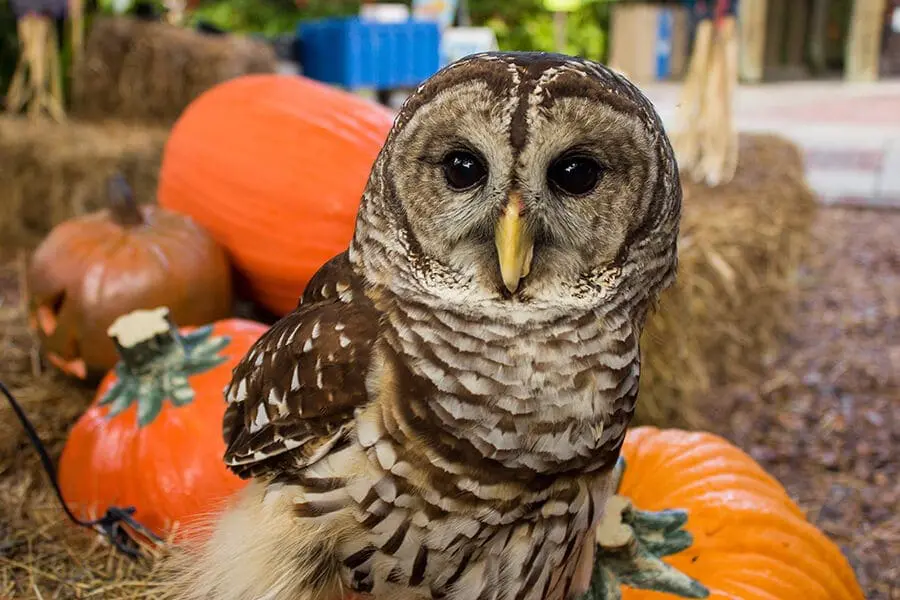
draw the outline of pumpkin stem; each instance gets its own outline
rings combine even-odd
[[[131,189],[124,177],[121,173],[116,173],[109,180],[107,186],[109,207],[112,218],[114,222],[124,227],[143,225],[145,221],[140,209],[135,200]]]
[[[132,374],[139,376],[154,372],[161,366],[168,366],[174,362],[184,362],[184,350],[177,328],[170,320],[168,307],[161,307],[151,310],[137,310],[117,318],[107,330],[107,334],[115,345],[122,361]]]
[[[185,406],[194,400],[194,391],[189,380],[190,376],[208,371],[226,360],[220,353],[231,341],[227,336],[212,336],[212,325],[207,325],[182,334],[171,320],[167,306],[150,310],[137,310],[120,317],[108,328],[107,333],[115,345],[121,359],[115,369],[116,379],[100,400],[100,406],[109,406],[108,418],[113,418],[136,402],[139,428],[148,425],[159,415],[165,401],[176,407]]]
[[[627,498],[615,494],[608,501],[601,520],[596,529],[597,548],[590,590],[580,600],[621,600],[621,586],[657,591],[685,598],[706,598],[710,593],[702,584],[662,561],[662,557],[681,552],[693,544],[692,534],[682,528],[687,520],[686,511],[672,510],[653,512],[636,510]],[[619,487],[626,465],[624,459],[619,459],[613,474],[615,488]]]

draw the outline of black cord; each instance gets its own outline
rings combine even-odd
[[[132,559],[138,558],[141,552],[139,544],[121,524],[124,524],[156,543],[161,543],[162,539],[133,518],[135,507],[109,507],[105,515],[99,519],[86,521],[75,516],[68,507],[63,497],[59,486],[55,467],[42,441],[21,406],[3,382],[0,380],[0,390],[6,397],[24,429],[32,445],[38,453],[40,460],[61,505],[68,518],[77,525],[94,530],[108,539],[116,549]]]

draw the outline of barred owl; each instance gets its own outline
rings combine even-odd
[[[325,264],[309,283],[296,310],[276,323],[245,356],[226,391],[225,464],[252,483],[214,524],[211,540],[191,558],[179,587],[181,598],[227,600],[309,600],[356,592],[386,599],[509,600],[568,600],[588,588],[594,551],[594,530],[611,492],[611,475],[638,395],[640,336],[650,305],[674,277],[682,191],[671,148],[656,111],[634,85],[600,64],[551,53],[490,53],[473,55],[448,66],[421,85],[406,101],[372,170],[348,249]]]

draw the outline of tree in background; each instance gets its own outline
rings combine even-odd
[[[358,14],[361,2],[357,0],[202,0],[193,15],[228,31],[260,33],[269,36],[293,33],[299,20],[333,16]],[[488,26],[495,30],[501,49],[554,51],[553,14],[543,7],[543,0],[466,0],[473,25]],[[601,61],[606,57],[609,7],[614,0],[586,0],[583,7],[569,16],[568,23],[568,40],[566,52]]]
[[[269,37],[293,33],[299,20],[358,14],[360,8],[361,0],[201,0],[194,12],[194,18],[203,20],[228,31],[246,33],[257,33]]]
[[[495,32],[501,49],[551,51],[555,50],[553,14],[544,7],[542,0],[468,0],[473,24],[490,26]],[[583,6],[568,16],[566,53],[585,57],[594,60],[603,61],[606,57],[610,7],[614,0],[586,0]]]

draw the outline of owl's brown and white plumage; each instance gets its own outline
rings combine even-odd
[[[239,475],[256,479],[244,497],[217,523],[212,540],[193,563],[182,592],[184,598],[306,600],[352,590],[390,599],[443,598],[450,600],[566,600],[585,586],[593,548],[593,528],[610,493],[610,476],[638,395],[640,333],[650,304],[674,276],[681,192],[671,148],[653,107],[632,84],[599,64],[563,56],[538,53],[485,53],[461,60],[429,79],[407,100],[374,166],[349,250],[327,263],[308,285],[300,305],[260,339],[233,373],[224,425],[227,465]]]

